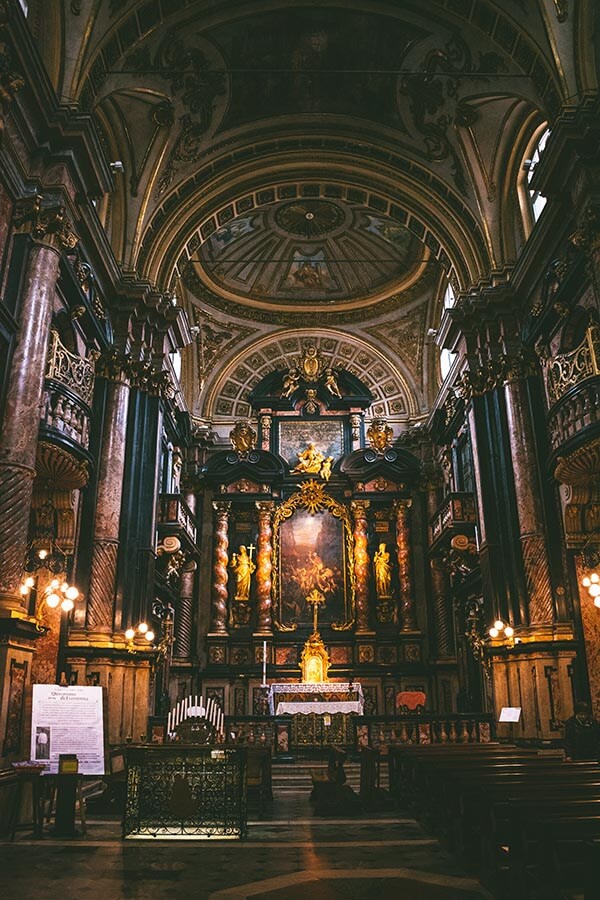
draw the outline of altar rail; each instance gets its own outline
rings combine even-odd
[[[397,716],[360,716],[353,714],[338,713],[328,717],[329,725],[323,715],[315,714],[292,716],[226,716],[225,728],[228,741],[232,732],[241,743],[259,743],[271,746],[274,756],[306,750],[325,749],[333,744],[357,751],[364,745],[385,751],[385,747],[418,744],[486,743],[494,739],[494,721],[491,713],[445,714],[426,713]]]
[[[382,749],[388,746],[418,744],[489,743],[494,737],[494,721],[492,713],[446,714],[423,713],[419,715],[353,717],[355,733],[355,747],[368,746],[378,749]]]

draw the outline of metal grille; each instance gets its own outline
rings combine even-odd
[[[182,746],[157,745],[153,746],[132,746],[127,748],[127,789],[123,829],[123,838],[148,837],[200,839],[213,836],[245,838],[247,826],[246,793],[246,754],[242,748],[213,748],[194,745]]]

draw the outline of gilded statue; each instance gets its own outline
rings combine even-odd
[[[333,457],[330,455],[323,460],[319,474],[322,479],[328,482],[331,476],[331,472],[333,461]]]
[[[230,565],[236,573],[236,584],[235,599],[239,601],[248,602],[250,598],[251,575],[256,571],[256,566],[252,558],[252,553],[255,547],[251,544],[248,549],[244,544],[240,546],[238,552],[233,554]]]
[[[327,368],[325,371],[325,387],[331,394],[333,396],[341,399],[342,397],[334,370],[331,368]]]
[[[391,595],[391,573],[390,556],[385,543],[380,543],[378,548],[373,557],[373,564],[377,597],[381,599],[388,599]]]
[[[295,467],[291,471],[292,474],[316,474],[320,473],[325,457],[320,451],[316,449],[313,442],[309,442],[308,447],[298,453],[298,461]]]
[[[256,433],[249,423],[244,421],[237,421],[229,436],[232,446],[238,453],[245,454],[256,447]]]
[[[378,454],[383,454],[386,449],[391,446],[393,435],[393,429],[387,423],[385,419],[377,418],[372,421],[367,431],[366,436],[371,448],[375,450]]]
[[[297,368],[293,367],[286,373],[283,379],[283,387],[280,396],[283,398],[289,398],[295,391],[298,388],[300,379],[300,373]]]

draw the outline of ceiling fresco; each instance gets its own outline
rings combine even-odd
[[[305,300],[327,309],[357,298],[366,299],[401,289],[415,269],[423,260],[424,248],[413,233],[384,213],[377,214],[358,203],[329,199],[298,198],[269,204],[250,214],[239,215],[219,228],[202,245],[194,266],[201,280],[232,297],[254,299],[292,310]]]

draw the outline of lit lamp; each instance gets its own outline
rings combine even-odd
[[[504,622],[503,620],[497,619],[492,627],[488,631],[489,636],[493,639],[501,638],[502,639],[512,639],[514,635],[514,628],[509,624]]]
[[[151,645],[155,639],[155,633],[151,630],[146,622],[140,622],[135,628],[129,627],[125,632],[125,636],[129,652],[136,652],[135,639],[137,635],[142,636]]]
[[[60,606],[61,610],[66,613],[71,612],[74,608],[75,602],[80,596],[79,590],[66,581],[62,581],[57,578],[53,578],[44,590],[42,596],[42,600],[49,608],[54,609]],[[29,597],[30,592],[35,586],[35,578],[31,575],[26,577],[20,587],[20,592],[22,596]]]
[[[597,571],[592,571],[589,575],[585,575],[582,579],[581,583],[583,587],[587,588],[590,596],[593,600],[595,606],[600,608],[600,576]]]

